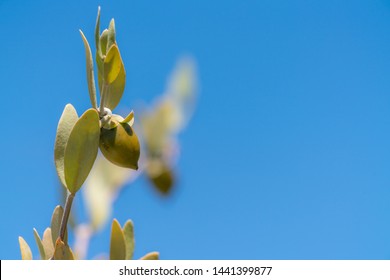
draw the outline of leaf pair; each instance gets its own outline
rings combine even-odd
[[[62,184],[68,189],[70,193],[76,193],[80,188],[89,174],[97,155],[99,143],[100,129],[98,112],[94,109],[88,109],[79,119],[75,109],[71,104],[67,104],[60,119],[58,126],[54,149],[56,170]]]
[[[110,260],[129,260],[133,258],[134,248],[135,244],[134,237],[134,230],[132,221],[130,220],[127,221],[122,229],[118,221],[114,218],[111,229],[110,250]]]
[[[131,220],[127,221],[122,229],[118,221],[114,218],[111,229],[110,252],[110,260],[131,260],[133,257],[135,243],[134,238],[134,233],[133,224]],[[145,260],[159,260],[159,252],[151,252],[140,259]]]
[[[74,259],[73,255],[68,245],[64,245],[67,241],[67,233],[64,239],[65,243],[61,241],[63,244],[58,244],[59,239],[58,239],[61,221],[64,209],[60,206],[57,206],[54,211],[52,217],[51,222],[51,226],[44,231],[42,239],[39,234],[35,228],[33,230],[35,240],[39,251],[40,257],[42,260],[55,259]],[[24,260],[32,260],[32,253],[30,248],[26,241],[21,237],[19,237],[19,241],[22,258]],[[62,255],[62,257],[59,256]]]
[[[40,256],[42,260],[47,260],[51,258],[53,256],[54,252],[54,247],[51,236],[51,229],[49,228],[46,229],[43,234],[43,238],[41,239],[38,233],[34,227],[33,231],[34,233],[34,237],[39,250]]]

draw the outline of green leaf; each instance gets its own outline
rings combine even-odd
[[[159,260],[159,253],[157,252],[151,252],[147,254],[140,259],[141,260]]]
[[[55,244],[56,241],[59,235],[60,227],[63,214],[64,211],[62,207],[58,205],[55,209],[52,215],[51,224],[51,235],[53,244]]]
[[[107,92],[108,91],[105,98],[105,107],[109,108],[113,111],[116,108],[120,101],[122,97],[125,87],[126,78],[126,74],[125,69],[123,63],[121,63],[121,68],[118,75],[114,81],[110,84],[109,83]]]
[[[133,257],[134,249],[135,245],[134,236],[134,229],[133,224],[131,220],[128,220],[125,224],[123,230],[126,246],[126,257],[124,257],[128,260],[131,260]]]
[[[123,121],[120,122],[123,123],[129,123],[129,124],[131,127],[134,123],[134,113],[132,110]]]
[[[19,239],[19,243],[21,254],[22,260],[32,260],[32,253],[30,248],[26,241],[20,236],[19,235],[18,241]]]
[[[115,44],[110,47],[104,60],[103,69],[103,78],[105,83],[110,84],[114,82],[118,76],[123,64],[122,61],[118,48]]]
[[[107,47],[108,51],[110,49],[112,45],[116,44],[116,40],[115,23],[114,19],[111,19],[108,30],[107,43]]]
[[[101,58],[103,62],[105,56],[106,56],[108,48],[107,47],[108,38],[109,30],[105,28],[100,36],[99,42],[101,51],[102,52],[102,56]]]
[[[89,94],[91,102],[93,108],[97,109],[96,90],[94,76],[93,66],[93,62],[91,50],[88,42],[86,38],[81,30],[79,30],[84,44],[86,56],[86,60],[87,78]]]
[[[64,161],[65,177],[67,187],[70,192],[74,194],[79,190],[87,177],[93,165],[97,155],[99,143],[100,129],[98,112],[94,109],[89,109],[79,119],[74,126],[69,137],[68,144],[66,145]]]
[[[64,172],[64,161],[65,149],[71,132],[73,127],[78,119],[77,113],[75,109],[71,104],[67,104],[65,107],[58,124],[56,137],[55,142],[54,154],[57,173],[62,184],[62,185],[66,187],[65,177]]]
[[[125,260],[126,258],[126,251],[125,238],[123,232],[119,223],[116,219],[114,219],[112,224],[111,231],[110,252],[110,260]]]
[[[107,42],[108,31],[109,30],[105,29],[99,38],[99,46],[101,54],[99,55],[97,52],[96,56],[97,68],[98,84],[100,93],[100,95],[102,91],[103,77],[103,71],[104,57],[105,59],[107,48],[106,50]]]
[[[102,56],[96,58],[100,58],[103,61],[106,56],[108,48],[107,50],[108,31],[108,29],[104,29],[102,33],[99,38],[99,43],[100,51],[102,52]]]
[[[56,244],[52,242],[52,238],[51,229],[49,228],[47,228],[44,232],[42,240],[42,244],[44,249],[46,258],[44,259],[49,259],[53,256],[54,252],[54,244]]]
[[[72,251],[69,246],[59,239],[56,242],[53,258],[55,260],[74,260],[74,256]]]
[[[46,258],[46,256],[43,244],[42,243],[41,239],[38,233],[34,227],[33,231],[34,233],[34,237],[39,250],[40,256],[42,260],[45,260]]]
[[[100,6],[98,7],[98,11],[97,18],[95,28],[95,39],[96,51],[97,56],[99,56],[102,60],[102,54],[100,46]]]

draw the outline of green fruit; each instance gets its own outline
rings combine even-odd
[[[162,194],[164,195],[168,195],[171,191],[175,181],[174,175],[172,171],[163,161],[157,160],[152,160],[149,164],[146,170],[146,172],[147,176],[156,189]]]
[[[117,166],[129,168],[137,170],[138,168],[138,162],[140,155],[140,146],[138,138],[131,126],[127,123],[119,123],[115,128],[109,129],[101,128],[100,140],[99,145],[101,151],[106,158],[108,160]]]

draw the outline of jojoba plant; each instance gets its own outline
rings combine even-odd
[[[89,240],[107,223],[112,211],[113,204],[122,188],[141,174],[145,175],[151,184],[160,194],[167,196],[172,193],[172,188],[177,180],[174,164],[178,157],[179,146],[176,137],[185,126],[193,110],[195,91],[195,74],[193,61],[187,58],[180,60],[168,81],[168,85],[163,94],[155,99],[152,106],[139,108],[139,121],[135,123],[133,110],[125,117],[112,113],[120,102],[125,87],[126,73],[116,39],[115,23],[112,19],[108,28],[100,32],[100,7],[96,19],[95,35],[96,54],[93,58],[89,43],[81,30],[80,33],[85,47],[88,91],[92,107],[86,111],[79,117],[74,107],[70,104],[66,105],[58,124],[54,150],[55,165],[60,182],[66,195],[65,207],[57,206],[54,210],[51,221],[51,226],[45,230],[41,238],[37,230],[33,231],[41,259],[84,259],[87,255]],[[129,219],[122,227],[115,218],[111,225],[110,253],[107,259],[132,259],[134,250],[134,236],[133,223]],[[71,203],[82,186],[87,214],[89,214],[89,221],[85,223],[75,223],[70,217]],[[31,249],[23,238],[19,236],[19,241],[22,259],[32,259]],[[73,251],[68,245],[67,225],[71,225],[74,242]],[[99,101],[94,78],[94,59],[97,66]],[[141,259],[158,259],[159,255],[156,251],[146,255]],[[101,155],[97,154],[100,148]],[[74,210],[72,217],[76,216]]]
[[[116,39],[115,21],[112,19],[107,29],[100,33],[100,8],[99,8],[96,22],[95,33],[96,54],[95,59],[97,66],[98,87],[100,95],[99,106],[97,101],[96,88],[94,77],[94,66],[92,54],[89,43],[80,29],[80,33],[85,47],[88,90],[92,108],[88,109],[79,117],[74,107],[70,104],[66,105],[58,124],[54,150],[54,157],[56,169],[60,182],[67,190],[67,196],[64,208],[57,206],[54,211],[51,222],[51,227],[46,229],[42,238],[34,228],[34,236],[42,259],[76,259],[68,243],[67,238],[67,226],[73,199],[87,178],[96,159],[99,148],[106,159],[115,165],[137,170],[140,156],[140,145],[137,135],[133,128],[134,120],[134,112],[132,111],[125,117],[111,113],[119,103],[124,92],[126,73]],[[114,219],[111,230],[110,253],[110,259],[132,259],[134,248],[133,224],[129,219],[122,228],[118,221]],[[19,242],[23,259],[32,259],[31,249],[21,236]],[[158,259],[158,253],[146,254],[145,259]]]

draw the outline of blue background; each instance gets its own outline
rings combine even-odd
[[[80,113],[90,106],[86,86],[84,49],[78,30],[82,29],[92,44],[97,6],[102,5],[102,26],[107,26],[111,17],[116,19],[117,37],[127,72],[127,84],[122,104],[132,107],[139,100],[151,101],[164,90],[167,78],[180,54],[191,54],[197,61],[200,86],[197,108],[190,124],[180,137],[182,153],[177,168],[181,180],[174,195],[166,200],[159,197],[143,178],[125,189],[116,203],[113,215],[122,223],[130,217],[135,223],[136,245],[135,258],[157,249],[163,259],[390,259],[390,1],[381,0],[275,1],[103,1],[44,1],[0,0],[1,52],[0,83],[1,108],[0,167],[0,259],[19,259],[18,236],[23,236],[37,254],[32,232],[34,226],[41,233],[49,224],[52,212],[59,199],[59,188],[53,161],[53,145],[58,120],[66,103],[72,103]],[[109,250],[109,227],[93,239],[89,257]]]

